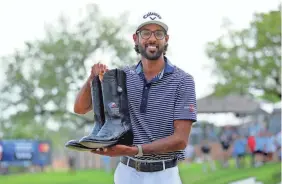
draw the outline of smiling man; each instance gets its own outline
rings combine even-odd
[[[126,75],[126,81],[129,111],[133,134],[134,135],[133,146],[117,145],[107,149],[92,151],[92,153],[116,157],[120,156],[121,160],[115,172],[114,180],[115,184],[174,184],[181,184],[177,163],[185,158],[184,151],[186,147],[193,122],[197,121],[195,86],[193,77],[176,66],[173,65],[165,55],[167,50],[169,41],[168,28],[161,15],[155,12],[148,12],[141,17],[141,21],[133,36],[136,52],[141,55],[141,59],[136,65],[124,68]],[[89,84],[86,83],[79,94],[75,104],[76,113],[85,113],[91,110],[92,106],[85,102],[91,102],[91,96]],[[92,68],[92,72],[88,81],[93,77],[106,70],[106,66],[102,64],[95,64]]]

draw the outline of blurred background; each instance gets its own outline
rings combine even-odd
[[[227,1],[221,0],[173,1],[167,2],[160,0],[127,1],[91,0],[51,0],[47,1],[31,0],[0,1],[0,183],[21,184],[42,183],[46,184],[75,183],[80,182],[98,184],[106,184],[113,183],[113,173],[119,158],[103,157],[85,152],[70,151],[63,146],[69,139],[77,139],[89,133],[93,125],[93,111],[83,116],[73,113],[73,106],[76,95],[90,73],[91,66],[101,60],[111,68],[137,63],[139,58],[135,53],[132,37],[138,18],[148,11],[158,12],[166,21],[169,27],[170,40],[167,57],[176,65],[192,75],[195,79],[198,110],[198,122],[194,124],[189,140],[189,144],[185,150],[187,159],[180,164],[180,173],[184,184],[225,183],[253,183],[276,184],[281,182],[281,14],[280,0],[231,0]]]

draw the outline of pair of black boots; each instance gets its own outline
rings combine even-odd
[[[94,126],[91,133],[88,135],[83,137],[79,140],[71,140],[66,143],[66,147],[74,150],[83,151],[87,151],[102,148],[106,148],[118,144],[129,145],[133,145],[133,134],[131,128],[130,118],[129,114],[127,94],[126,83],[126,75],[124,71],[117,69],[106,71],[101,82],[98,75],[93,80],[91,84],[91,88],[92,102],[94,114]]]

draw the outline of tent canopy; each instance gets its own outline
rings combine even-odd
[[[255,101],[253,98],[246,96],[237,95],[231,94],[232,95],[222,96],[224,97],[219,97],[212,95],[197,100],[197,112],[200,113],[235,113],[239,115],[247,115],[262,113],[267,114],[267,112],[262,109],[259,102]]]

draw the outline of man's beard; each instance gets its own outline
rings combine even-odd
[[[141,55],[145,58],[149,60],[156,60],[160,58],[164,52],[164,46],[162,47],[159,46],[157,47],[155,52],[150,52],[147,47],[149,46],[147,45],[144,47],[142,47],[139,43],[138,47]]]

